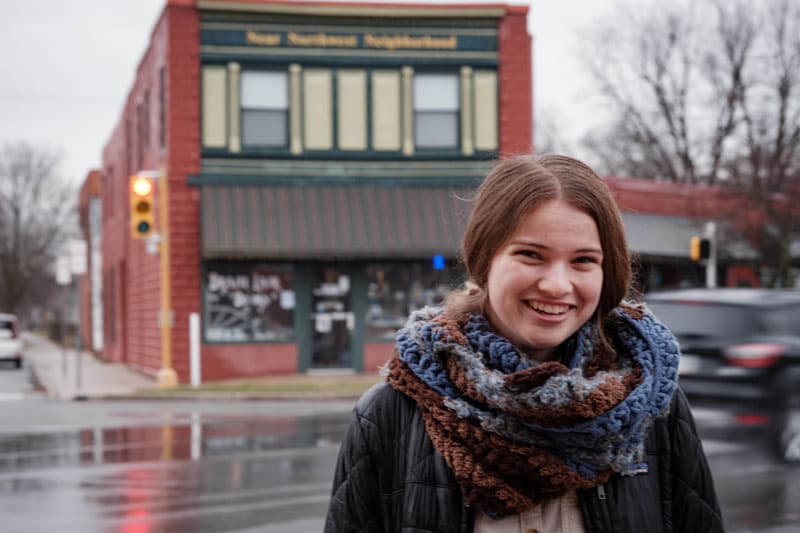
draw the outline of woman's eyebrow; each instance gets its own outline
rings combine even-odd
[[[510,245],[522,245],[546,250],[550,248],[543,244],[539,243],[535,241],[531,241],[522,239],[517,239],[509,242]],[[576,249],[571,252],[576,253],[594,253],[598,254],[603,255],[602,249],[591,246]]]

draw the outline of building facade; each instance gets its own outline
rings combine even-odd
[[[499,5],[367,4],[259,1],[168,0],[155,26],[120,118],[103,151],[102,224],[102,355],[153,376],[166,367],[173,368],[181,382],[189,378],[189,316],[199,313],[203,377],[207,380],[320,370],[374,371],[390,355],[393,333],[411,309],[436,302],[460,279],[456,256],[473,189],[498,155],[531,151],[531,49],[526,7]],[[128,177],[143,172],[157,177],[155,225],[159,243],[133,238],[129,226]]]
[[[79,222],[85,246],[85,273],[79,278],[79,291],[80,317],[79,322],[82,347],[96,353],[101,353],[103,349],[103,328],[102,281],[103,269],[102,254],[102,173],[97,170],[92,170],[87,175],[79,192]]]

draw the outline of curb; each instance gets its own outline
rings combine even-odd
[[[85,399],[100,401],[161,401],[165,402],[198,401],[230,401],[253,402],[261,401],[290,402],[306,401],[310,402],[333,401],[351,401],[355,403],[361,395],[352,395],[344,396],[332,395],[294,394],[290,395],[252,394],[233,393],[229,394],[211,393],[188,393],[186,394],[134,395],[93,395]]]

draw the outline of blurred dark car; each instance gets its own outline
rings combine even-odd
[[[648,293],[644,298],[652,312],[672,330],[680,344],[679,384],[694,404],[710,403],[729,406],[739,413],[746,413],[767,419],[774,430],[780,457],[787,461],[800,461],[800,291],[788,290],[723,288],[680,290]]]

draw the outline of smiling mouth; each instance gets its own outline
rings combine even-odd
[[[528,306],[535,311],[551,315],[558,315],[566,313],[570,308],[571,306],[563,304],[559,305],[551,304],[545,304],[537,302],[528,302]]]

